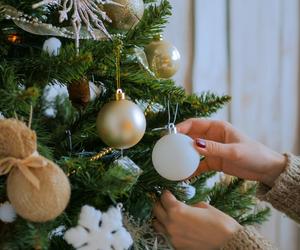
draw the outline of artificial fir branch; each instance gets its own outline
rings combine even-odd
[[[147,131],[140,143],[131,149],[124,152],[124,156],[130,157],[144,172],[136,179],[127,171],[113,163],[120,155],[115,151],[96,161],[90,161],[91,156],[107,147],[97,135],[95,122],[97,114],[104,104],[110,101],[115,92],[115,71],[114,43],[110,41],[97,42],[91,41],[82,41],[79,55],[77,57],[73,42],[62,38],[63,45],[58,56],[50,56],[42,52],[42,44],[46,37],[32,35],[21,30],[10,20],[0,19],[0,111],[6,117],[12,117],[16,115],[27,122],[31,105],[33,107],[34,115],[32,127],[37,132],[39,152],[48,158],[53,160],[68,174],[72,187],[71,201],[64,214],[52,222],[37,225],[18,218],[16,222],[10,225],[0,225],[1,236],[0,241],[0,249],[33,249],[38,242],[40,249],[71,249],[61,237],[57,236],[50,239],[49,234],[52,230],[61,225],[68,227],[76,225],[80,208],[86,204],[105,209],[112,204],[121,201],[128,212],[136,219],[149,224],[153,203],[166,188],[171,191],[179,198],[184,200],[183,194],[178,188],[179,182],[173,182],[160,177],[154,169],[151,160],[152,149],[155,143],[163,134],[151,130],[166,125],[168,117],[166,106],[166,98],[174,105],[179,102],[178,122],[193,117],[207,117],[214,113],[231,100],[228,95],[220,96],[207,92],[196,95],[187,95],[184,89],[176,86],[173,80],[157,79],[153,73],[143,67],[132,53],[134,45],[142,48],[151,42],[155,36],[161,34],[171,13],[171,6],[168,0],[162,0],[157,5],[155,0],[145,0],[146,7],[144,16],[136,28],[122,35],[117,34],[112,30],[113,39],[121,39],[123,46],[121,58],[121,73],[122,87],[128,96],[135,102],[146,106],[150,103],[158,108],[147,113]],[[216,173],[205,173],[190,182],[196,189],[196,195],[186,203],[193,204],[202,201],[207,201],[236,219],[242,224],[262,223],[268,215],[268,209],[252,210],[256,202],[254,198],[255,186],[243,190],[244,181],[235,179],[229,186],[218,183],[212,188],[206,187],[206,181]],[[93,75],[95,82],[101,82],[105,88],[97,98],[89,103],[85,109],[79,111],[73,108],[67,96],[59,96],[51,101],[47,100],[47,93],[44,89],[45,86],[58,84],[64,86],[84,77],[91,79]],[[31,5],[37,0],[6,0],[0,2],[13,6],[46,22],[58,25],[57,12],[53,6],[32,10]],[[13,44],[7,41],[7,30],[18,33],[25,43]],[[5,187],[6,177],[0,177],[0,202],[7,200]],[[53,116],[46,115],[46,110],[52,107],[55,111]]]
[[[242,225],[254,225],[261,224],[270,216],[271,210],[269,207],[267,207],[251,214],[249,214],[239,219],[239,223]]]
[[[254,197],[256,190],[256,185],[252,185],[246,188],[244,187],[245,181],[241,179],[236,178],[228,185],[222,182],[216,184],[209,194],[210,200],[210,204],[236,219],[237,221],[241,221],[252,212],[253,207],[256,205],[257,201]],[[260,216],[260,221],[264,219],[268,216],[267,212],[262,212],[260,213],[256,213]],[[251,220],[249,216],[249,222],[255,220],[253,214]],[[264,211],[264,209],[260,210]]]
[[[167,18],[171,15],[172,8],[168,0],[161,0],[160,5],[151,5],[145,10],[143,18],[136,28],[129,31],[126,40],[126,44],[140,46],[144,46],[150,43],[153,38],[161,33],[167,22]]]

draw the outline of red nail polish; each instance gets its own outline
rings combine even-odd
[[[201,139],[196,139],[196,145],[201,148],[206,148],[206,144],[205,140]]]

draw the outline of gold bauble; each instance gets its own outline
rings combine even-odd
[[[157,40],[159,41],[154,41],[148,45],[145,49],[145,50],[150,68],[155,74],[158,78],[169,78],[171,77],[178,71],[180,63],[180,54],[176,47],[169,43],[163,40]]]
[[[104,9],[108,16],[111,18],[113,27],[123,30],[129,30],[135,27],[139,22],[143,16],[144,10],[144,5],[143,0],[115,0],[113,1],[120,4],[124,6],[117,6],[112,4],[108,4],[104,5]]]
[[[48,164],[44,167],[29,170],[40,180],[40,188],[38,189],[27,179],[24,176],[18,168],[14,168],[10,173],[7,182],[7,194],[10,201],[17,213],[19,215],[25,219],[34,222],[45,222],[54,219],[62,213],[67,206],[70,196],[71,191],[68,179],[64,172],[56,165],[46,159],[44,159]]]
[[[103,142],[109,146],[113,148],[120,149],[126,149],[131,147],[137,144],[142,138],[145,132],[146,128],[146,120],[144,114],[140,108],[134,103],[128,100],[122,99],[120,100],[112,101],[106,104],[100,111],[97,118],[96,124],[98,133]]]

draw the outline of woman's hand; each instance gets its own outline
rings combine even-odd
[[[276,179],[282,172],[286,164],[286,160],[284,156],[249,138],[237,130],[230,124],[226,122],[200,119],[193,118],[185,121],[177,125],[178,132],[186,134],[193,138],[195,141],[195,146],[201,155],[206,156],[206,159],[200,163],[197,174],[210,170],[219,171],[223,171],[224,173],[246,179],[259,181],[271,187],[273,186]]]
[[[168,236],[172,244],[176,250],[197,250],[201,249],[205,250],[214,249],[218,249],[228,241],[241,227],[234,219],[225,214],[213,207],[205,203],[200,203],[192,207],[185,204],[177,200],[169,191],[165,191],[162,195],[160,201],[156,203],[153,211],[156,218],[153,223],[154,228],[159,232]]]

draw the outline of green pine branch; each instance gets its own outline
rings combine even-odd
[[[135,29],[130,30],[127,34],[126,40],[126,44],[140,46],[144,46],[150,43],[154,39],[152,38],[160,34],[161,34],[167,23],[167,20],[172,13],[172,8],[168,0],[161,0],[160,5],[151,5],[145,9],[144,15],[142,19]]]

